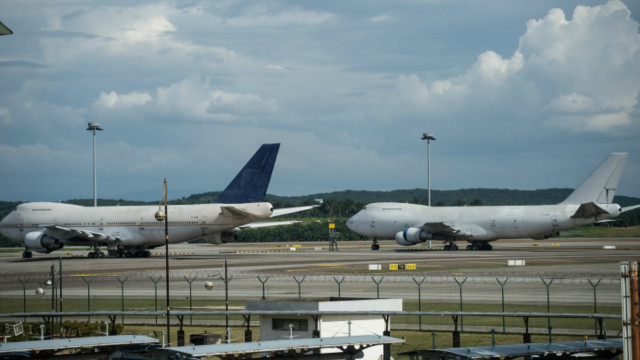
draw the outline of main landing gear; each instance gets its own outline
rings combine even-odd
[[[492,250],[492,246],[490,245],[488,241],[472,241],[474,242],[470,242],[470,244],[466,246],[466,250],[472,251],[475,250],[480,250],[487,251]],[[448,251],[451,250],[453,251],[458,250],[458,246],[452,241],[449,241],[448,243],[444,245],[444,250]]]
[[[447,251],[454,251],[458,250],[458,246],[452,241],[451,240],[448,244],[444,245],[444,250]]]
[[[115,252],[114,252],[113,256],[120,258],[147,258],[151,256],[151,252],[147,250],[129,250],[119,249]]]
[[[32,253],[33,252],[29,251],[26,247],[25,250],[22,254],[22,258],[24,259],[28,259],[32,258]]]
[[[468,245],[467,245],[466,249],[469,250],[482,250],[487,251],[492,250],[492,245],[491,245],[486,241],[475,241]]]

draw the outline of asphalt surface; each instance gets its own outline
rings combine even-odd
[[[200,244],[171,245],[169,251],[171,297],[188,297],[190,281],[193,298],[224,298],[224,259],[227,259],[229,281],[228,294],[231,299],[260,299],[264,293],[266,299],[295,298],[319,298],[333,296],[369,298],[382,297],[415,300],[458,303],[461,290],[466,301],[500,303],[503,287],[505,300],[508,304],[546,304],[548,284],[550,300],[555,304],[593,304],[595,288],[598,304],[620,305],[620,261],[637,261],[640,257],[640,238],[616,238],[612,239],[558,239],[542,241],[522,240],[493,242],[494,251],[443,251],[442,244],[434,242],[431,250],[422,247],[400,247],[391,242],[382,242],[380,251],[371,251],[369,242],[338,243],[339,251],[328,251],[328,243],[254,244],[230,244],[219,246]],[[150,258],[112,258],[86,259],[87,249],[67,249],[47,255],[35,254],[32,259],[21,259],[21,253],[0,253],[0,297],[23,297],[23,282],[28,295],[33,297],[36,287],[42,287],[52,265],[57,270],[61,259],[65,297],[87,297],[87,284],[83,279],[92,281],[91,297],[121,297],[122,280],[127,297],[154,297],[154,281],[158,281],[158,296],[164,296],[165,272],[164,248],[156,248]],[[524,261],[524,266],[508,266],[510,260]],[[208,291],[203,284],[213,280],[214,288]],[[388,270],[395,264],[400,270]]]

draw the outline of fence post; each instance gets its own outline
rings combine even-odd
[[[462,285],[466,282],[467,278],[466,276],[461,282],[455,277],[454,278],[455,282],[458,284],[459,288],[460,309],[460,312],[464,311],[463,310],[463,306],[462,289]],[[464,330],[463,316],[460,316],[461,331],[465,331]]]
[[[82,278],[88,285],[87,294],[87,298],[88,304],[87,311],[90,312],[91,312],[90,299],[90,287],[91,283],[95,280],[95,277],[91,277],[88,281],[83,275]],[[90,322],[90,315],[88,315],[88,322]]]
[[[500,284],[501,288],[502,308],[502,311],[504,314],[505,310],[504,291],[504,287],[508,281],[510,277],[506,277],[508,278],[505,278],[504,282],[502,282],[497,278],[496,277],[496,281]],[[505,317],[504,316],[502,317],[503,333],[506,333],[505,321]]]
[[[154,278],[150,276],[150,280],[154,283],[154,289],[155,305],[155,309],[156,313],[158,310],[158,306],[157,289],[157,285],[160,280],[161,280],[162,276],[158,276],[158,279],[154,279]],[[158,317],[159,316],[155,315],[155,325],[158,325]]]
[[[261,300],[266,300],[265,293],[265,285],[268,280],[269,280],[270,276],[267,276],[266,279],[262,280],[259,275],[258,277],[257,275],[258,280],[261,282],[262,286],[262,296]]]
[[[333,278],[336,283],[337,283],[338,287],[338,298],[341,298],[341,283],[344,281],[345,277],[344,275],[340,281],[339,282],[335,276]]]
[[[128,280],[129,276],[127,275],[123,280],[118,276],[117,275],[117,279],[121,284],[121,311],[124,312],[124,283]],[[121,314],[121,319],[123,326],[124,324],[124,314]],[[169,319],[166,320],[169,321]]]
[[[415,277],[412,277],[413,281],[415,282],[418,287],[418,311],[421,312],[421,286],[425,280],[427,278],[425,277],[424,277],[418,282]],[[422,329],[422,316],[420,313],[419,318],[419,331],[423,330]]]
[[[602,279],[601,277],[595,284],[590,280],[592,279],[587,279],[589,283],[593,288],[594,309],[594,314],[597,313],[597,304],[596,289],[597,287],[600,283]],[[598,320],[594,318],[594,326],[595,334],[598,338]]]
[[[192,283],[197,279],[197,275],[193,275],[195,276],[192,278],[187,278],[186,274],[184,277],[184,278],[189,284],[189,299],[190,311],[192,311]],[[192,325],[192,315],[190,315],[190,325]]]
[[[553,282],[554,278],[550,278],[550,281],[547,283],[544,278],[541,278],[541,279],[543,283],[546,287],[547,295],[547,313],[550,313],[550,287]],[[548,325],[549,333],[551,332],[550,317],[548,317]]]
[[[301,280],[297,280],[299,279],[295,276],[294,275],[294,280],[297,282],[298,286],[298,298],[301,298],[301,285],[304,280],[305,280],[306,276],[306,275],[302,277]]]
[[[26,314],[26,285],[24,281],[20,278],[18,278],[18,281],[22,284],[23,288],[23,312]],[[26,315],[25,316],[22,322],[26,323]]]
[[[382,276],[379,281],[375,281],[377,280],[373,277],[371,277],[371,278],[376,285],[377,291],[377,297],[379,300],[380,296],[379,287],[380,283],[384,280],[384,276]]]

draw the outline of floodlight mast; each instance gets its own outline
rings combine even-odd
[[[97,207],[97,190],[96,169],[96,153],[95,138],[96,130],[101,131],[103,130],[98,122],[89,122],[88,125],[87,131],[93,131],[93,189],[94,207]]]
[[[429,133],[423,133],[421,140],[427,140],[427,146],[428,162],[427,160],[428,166],[428,206],[431,206],[431,196],[430,175],[430,141],[432,140],[436,140],[436,139],[433,134]]]

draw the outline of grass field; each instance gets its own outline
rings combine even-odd
[[[621,227],[605,226],[596,226],[588,225],[561,232],[560,238],[575,238],[579,237],[590,238],[604,238],[627,237],[640,237],[640,226]]]
[[[409,356],[397,356],[398,353],[419,349],[428,349],[432,347],[435,333],[435,345],[440,348],[452,346],[452,333],[453,319],[448,316],[422,316],[422,331],[406,330],[409,326],[418,329],[419,318],[415,316],[394,316],[391,321],[392,327],[391,336],[405,339],[406,343],[392,346],[392,355],[397,359],[406,360]],[[523,318],[505,318],[505,328],[519,328],[519,333],[502,334],[502,317],[467,317],[458,320],[459,330],[463,324],[467,331],[462,331],[461,342],[463,346],[473,346],[490,345],[494,340],[496,344],[519,343],[523,339],[521,331],[524,327]],[[165,316],[156,317],[127,316],[124,320],[123,333],[145,335],[160,339],[166,327]],[[192,319],[184,317],[185,338],[187,343],[190,335],[204,332],[224,334],[224,316],[197,316]],[[595,337],[595,323],[593,319],[571,319],[551,318],[551,327],[556,329],[588,330],[591,338]],[[154,311],[156,307],[154,298],[125,298],[124,311]],[[119,311],[122,306],[121,299],[107,298],[91,299],[91,309]],[[0,313],[18,313],[23,311],[23,298],[0,298]],[[231,338],[235,341],[244,341],[244,332],[247,326],[242,326],[243,318],[239,316],[231,316],[230,320],[232,324]],[[422,302],[421,311],[458,311],[458,304],[434,302]],[[501,304],[465,303],[465,312],[500,312]],[[194,300],[192,304],[193,310],[224,310],[224,300],[208,301]],[[64,298],[64,311],[86,311],[88,306],[87,299],[77,298]],[[552,313],[593,313],[593,306],[559,306],[553,305]],[[27,301],[27,312],[50,311],[51,306],[50,298]],[[515,306],[506,304],[505,312],[546,312],[546,305]],[[604,320],[609,336],[616,336],[621,327],[620,320]],[[547,329],[547,318],[530,318],[529,327],[533,334],[534,328]],[[189,310],[189,301],[182,299],[172,299],[172,310]],[[597,312],[607,314],[620,314],[620,306],[600,306]],[[584,339],[585,336],[553,335],[553,341]],[[402,308],[406,311],[418,311],[418,303],[405,301]],[[244,309],[244,301],[231,301],[229,305],[231,310]],[[533,335],[532,341],[538,342],[548,341],[548,335]],[[172,325],[172,344],[176,346],[178,326]],[[158,311],[166,310],[165,303],[159,299],[158,304]],[[253,326],[253,339],[259,339],[259,329]],[[93,317],[90,322],[107,321],[106,317],[100,319]],[[69,319],[77,321],[89,321],[88,317]],[[496,335],[493,341],[489,329],[495,329]],[[122,325],[122,318],[118,317],[115,322]],[[39,325],[34,324],[33,329],[39,329]],[[29,321],[39,322],[40,318]],[[483,329],[480,333],[473,329]],[[254,322],[258,317],[251,317]]]

